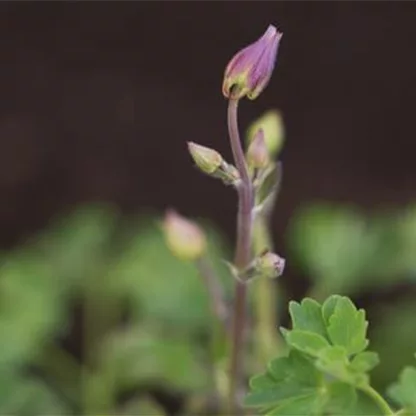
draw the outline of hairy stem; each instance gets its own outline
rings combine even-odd
[[[243,148],[241,142],[238,127],[237,115],[238,107],[238,100],[230,99],[228,109],[228,126],[230,141],[235,163],[241,177],[241,182],[238,188],[238,207],[237,228],[236,247],[234,263],[238,270],[242,270],[250,263],[252,254],[251,252],[252,234],[253,189],[246,162]],[[242,355],[244,348],[244,335],[246,323],[246,308],[247,288],[244,282],[236,280],[232,329],[231,357],[229,398],[230,414],[235,415],[242,414],[242,410],[240,405],[239,394],[244,374],[243,370]]]

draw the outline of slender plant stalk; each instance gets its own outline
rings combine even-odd
[[[361,390],[369,396],[378,406],[385,416],[395,415],[395,412],[391,409],[389,405],[386,401],[375,389],[368,385],[361,388]]]
[[[224,331],[226,331],[228,315],[228,309],[225,302],[223,290],[222,286],[208,258],[206,257],[202,257],[197,260],[196,264],[198,268],[199,272],[203,279],[210,299],[212,312],[223,326]]]
[[[226,354],[225,345],[226,347],[227,334],[229,330],[229,320],[230,312],[225,300],[223,287],[208,257],[204,256],[196,260],[196,265],[203,280],[209,296],[210,304],[213,315],[217,318],[212,324],[211,339],[210,338],[211,350],[210,348],[212,364],[210,367],[210,376],[214,387],[213,398],[217,403],[223,403],[227,397],[226,385],[221,382],[223,374],[223,358]]]
[[[259,364],[263,367],[272,357],[276,356],[279,346],[279,339],[276,334],[278,325],[277,312],[277,287],[274,280],[264,278],[258,280],[254,286],[255,310],[256,317],[255,330],[256,348],[258,349],[257,354],[259,360]],[[266,248],[271,249],[272,245],[270,234],[268,231],[268,222],[265,216],[261,215],[256,218],[254,225],[253,243],[255,255],[259,255]]]
[[[241,182],[238,188],[238,207],[237,228],[236,247],[234,263],[238,270],[242,270],[250,263],[252,254],[251,250],[252,238],[252,215],[254,199],[253,196],[253,189],[246,162],[239,134],[237,117],[238,107],[238,100],[230,99],[228,107],[228,127],[231,146],[235,164],[241,176]],[[232,328],[231,355],[230,380],[229,401],[230,414],[235,415],[243,414],[240,404],[239,395],[244,374],[243,370],[242,355],[244,348],[244,335],[246,323],[246,309],[247,285],[243,282],[236,279]]]

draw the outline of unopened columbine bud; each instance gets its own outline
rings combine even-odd
[[[206,240],[203,232],[194,222],[187,219],[172,210],[168,210],[165,216],[163,226],[166,242],[169,248],[175,256],[183,260],[195,260],[202,256],[206,249]]]
[[[188,148],[191,155],[196,165],[204,172],[210,174],[214,173],[221,165],[223,161],[221,154],[213,149],[203,146],[197,144],[192,142],[188,142]]]
[[[276,156],[280,151],[283,145],[285,133],[284,132],[284,126],[281,113],[277,110],[273,109],[268,111],[250,125],[247,134],[248,143],[251,143],[254,139],[260,127],[263,131],[266,145],[271,156]]]
[[[250,99],[255,99],[264,89],[268,84],[274,68],[278,48],[282,33],[278,32],[273,25],[270,24],[263,36],[253,43],[243,49],[234,56],[227,66],[225,71],[222,90],[225,97],[233,99],[239,99],[246,96]]]
[[[225,162],[220,153],[212,149],[192,142],[188,142],[188,149],[195,163],[201,171],[215,178],[221,179],[225,184],[237,186],[240,181],[240,175],[237,169],[232,165]]]
[[[259,129],[256,134],[249,146],[247,152],[247,162],[249,166],[257,169],[261,169],[266,167],[269,165],[270,161],[269,151],[268,150],[265,141],[263,129]]]
[[[281,257],[276,254],[269,251],[266,251],[256,259],[256,264],[255,268],[259,274],[272,278],[282,275],[285,265],[285,259]]]

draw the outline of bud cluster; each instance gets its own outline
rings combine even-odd
[[[251,222],[257,214],[264,214],[264,207],[274,200],[279,179],[276,173],[279,167],[275,160],[283,144],[284,132],[281,114],[275,110],[269,110],[248,128],[245,151],[240,142],[238,132],[229,134],[238,140],[231,141],[236,165],[239,169],[225,161],[223,157],[217,150],[191,142],[187,143],[189,152],[196,166],[204,173],[239,189],[239,197],[246,188],[252,190],[253,195],[244,201],[255,201],[250,208],[252,212]],[[236,53],[225,69],[222,87],[223,94],[236,109],[236,102],[244,97],[255,100],[266,87],[273,71],[282,34],[274,26],[270,25],[259,39]],[[205,235],[195,223],[170,210],[167,212],[163,226],[167,244],[174,255],[184,260],[198,260],[205,254],[206,248]],[[240,266],[238,271],[234,264],[229,266],[233,274],[239,279],[247,281],[259,276],[274,277],[281,275],[286,261],[273,252],[265,251],[248,265]]]

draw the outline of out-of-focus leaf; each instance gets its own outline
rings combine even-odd
[[[0,377],[0,414],[12,414],[40,416],[47,415],[65,415],[69,414],[69,410],[60,398],[46,385],[42,382],[30,377],[23,377],[13,373],[3,373]]]
[[[75,281],[82,284],[93,274],[97,273],[104,261],[108,261],[108,255],[111,241],[111,237],[114,232],[117,218],[116,212],[111,210],[109,206],[91,205],[89,206],[82,206],[66,217],[56,219],[45,232],[40,235],[36,247],[39,257],[50,264],[54,269],[55,274],[61,276],[62,284],[71,284]]]
[[[378,365],[380,361],[377,353],[370,351],[361,352],[354,357],[351,362],[351,367],[354,371],[359,372],[367,372],[371,370]]]
[[[66,311],[59,280],[55,278],[51,267],[46,263],[41,261],[31,252],[21,252],[9,258],[0,269],[0,337],[2,341],[0,345],[0,371],[7,367],[21,364],[35,355],[42,344],[58,330],[64,321]]]
[[[398,217],[395,223],[398,232],[400,243],[400,248],[397,254],[398,259],[397,261],[401,267],[402,273],[407,275],[416,281],[416,208],[416,203],[406,208]]]
[[[126,403],[121,409],[118,415],[123,416],[121,415],[129,416],[136,415],[141,416],[139,415],[154,416],[163,416],[166,414],[162,408],[153,400],[149,398],[137,398]]]
[[[207,371],[195,347],[185,338],[179,336],[159,335],[152,331],[130,329],[114,333],[103,347],[101,355],[108,377],[114,377],[119,388],[129,388],[152,382],[162,385],[166,385],[174,388],[191,391],[206,388],[210,380],[206,375]]]
[[[301,211],[294,217],[290,231],[291,246],[297,259],[303,267],[308,276],[317,281],[321,288],[325,286],[327,293],[344,293],[354,287],[362,270],[366,254],[370,248],[367,240],[366,229],[366,224],[362,216],[355,210],[345,207],[334,207],[327,205],[315,205]]]
[[[389,389],[389,394],[396,402],[402,406],[407,410],[412,412],[416,412],[416,368],[408,366],[400,373],[399,381],[393,384]]]
[[[408,296],[393,304],[387,305],[381,305],[375,309],[372,313],[374,317],[374,324],[371,333],[371,347],[379,354],[382,365],[376,367],[373,371],[372,381],[375,388],[380,391],[385,391],[386,387],[395,381],[401,369],[414,363],[414,354],[416,342],[415,320],[416,314],[416,307],[414,296]]]
[[[383,412],[375,402],[364,393],[358,390],[356,393],[356,400],[350,405],[352,406],[338,407],[332,414],[338,416],[382,416]]]
[[[373,288],[388,287],[402,281],[409,281],[416,276],[416,205],[409,206],[403,211],[375,213],[365,216],[347,207],[317,204],[302,210],[294,217],[290,231],[290,243],[296,259],[309,277],[314,281],[316,294],[338,293],[351,294]]]

